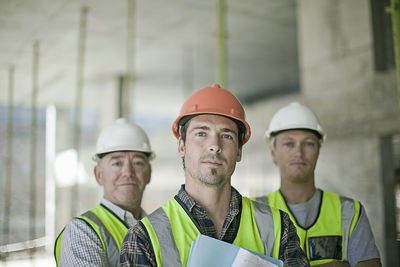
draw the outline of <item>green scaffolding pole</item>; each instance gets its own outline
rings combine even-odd
[[[134,47],[135,35],[135,20],[136,0],[127,0],[127,4],[126,39],[126,71],[124,79],[123,77],[122,98],[119,104],[122,117],[129,118],[133,117],[132,99],[133,95],[134,75],[134,53],[135,45]]]
[[[74,113],[74,133],[73,146],[76,151],[77,157],[75,179],[76,177],[75,183],[72,189],[71,212],[71,216],[74,217],[78,215],[79,197],[79,184],[78,186],[79,165],[81,129],[81,119],[82,99],[82,95],[84,84],[84,64],[85,46],[86,34],[87,20],[87,16],[89,9],[88,7],[81,8],[79,29],[78,46],[77,61],[76,84],[75,108]]]
[[[217,58],[217,77],[216,82],[223,87],[227,87],[227,75],[226,71],[227,61],[227,51],[226,46],[227,48],[226,41],[227,37],[226,22],[226,12],[227,8],[226,4],[226,0],[218,0],[218,32],[217,37],[218,41]]]
[[[13,138],[13,102],[14,80],[14,66],[9,66],[9,74],[8,107],[7,130],[6,150],[6,180],[4,188],[4,213],[3,230],[2,237],[3,235],[2,245],[6,245],[9,244],[9,236],[10,218],[11,200],[12,178],[12,160],[13,152],[12,148]]]
[[[32,79],[32,85],[31,108],[31,118],[30,141],[30,194],[29,225],[29,236],[30,240],[34,240],[36,236],[36,185],[37,181],[36,176],[36,170],[37,136],[37,109],[38,87],[38,81],[39,59],[39,41],[35,41],[33,48],[33,56]]]
[[[391,0],[391,6],[387,8],[387,10],[392,16],[393,39],[394,43],[395,58],[396,70],[397,83],[398,99],[399,109],[400,107],[400,0]]]

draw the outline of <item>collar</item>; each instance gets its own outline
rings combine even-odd
[[[103,197],[101,200],[101,204],[102,204],[105,206],[121,219],[123,221],[129,225],[130,226],[132,226],[130,225],[137,222],[132,213],[121,208]],[[146,212],[142,209],[141,210],[141,217],[140,219],[146,216],[147,216]],[[133,222],[132,220],[133,218]]]
[[[242,197],[240,193],[233,187],[231,187],[231,195],[230,206],[228,214],[231,214],[231,216],[235,216],[239,213],[241,209],[241,205]],[[192,210],[195,206],[200,207],[195,201],[194,199],[189,196],[185,190],[185,186],[186,185],[182,184],[177,196],[191,213],[193,211]]]

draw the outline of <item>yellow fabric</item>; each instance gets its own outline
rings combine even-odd
[[[265,254],[265,250],[263,242],[261,239],[259,231],[256,222],[254,211],[254,206],[252,201],[246,197],[242,197],[242,211],[240,225],[237,235],[238,239],[237,237],[232,244],[239,246],[258,253]],[[276,239],[280,241],[280,238]],[[276,232],[276,229],[273,230]]]
[[[157,266],[161,267],[162,265],[161,251],[159,241],[156,234],[154,229],[151,223],[147,217],[144,218],[140,220],[144,225],[146,228],[149,235],[150,239],[152,242],[152,244],[155,255]]]
[[[128,230],[124,223],[108,210],[99,204],[98,206],[94,208],[91,210],[101,221],[105,227],[115,240],[119,250],[121,250],[121,246],[123,242],[123,240]]]
[[[351,236],[354,229],[358,221],[360,214],[361,210],[360,209],[360,202],[355,200],[354,199],[355,209],[355,215],[352,220],[351,227],[350,225],[350,230],[349,237]]]

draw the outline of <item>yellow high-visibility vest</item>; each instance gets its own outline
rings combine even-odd
[[[103,248],[109,262],[110,266],[118,266],[119,262],[119,256],[123,240],[128,230],[128,228],[123,221],[101,204],[81,215],[76,217],[86,222],[96,233],[99,239],[102,244]],[[55,242],[54,251],[54,255],[56,262],[57,266],[59,266],[59,262],[61,250],[61,242],[64,230],[64,228],[57,238]]]
[[[185,210],[177,200],[173,198],[170,201],[147,217],[140,220],[145,226],[151,240],[155,255],[157,266],[186,266],[192,241],[194,241],[200,233],[198,228]],[[260,205],[245,197],[242,197],[242,207],[240,225],[235,239],[232,244],[255,252],[272,256],[275,258],[279,258],[279,252],[281,232],[281,221],[279,209],[270,208],[264,205]]]
[[[280,191],[278,190],[263,197],[256,198],[257,201],[260,201],[287,212],[295,226],[300,240],[300,247],[304,250],[311,265],[316,265],[331,262],[348,261],[347,250],[348,242],[360,215],[360,204],[358,201],[340,196],[334,193],[322,192],[319,210],[316,221],[308,228],[301,227],[297,222],[294,216],[288,207],[286,202]]]

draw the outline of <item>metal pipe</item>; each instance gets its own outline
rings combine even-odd
[[[77,156],[76,172],[75,177],[76,178],[75,183],[72,189],[71,210],[71,218],[77,215],[79,208],[78,209],[79,201],[79,193],[78,178],[80,146],[81,128],[81,115],[82,97],[82,93],[84,85],[84,64],[85,46],[86,34],[87,20],[87,16],[89,9],[88,7],[81,8],[79,31],[78,42],[77,64],[76,81],[76,92],[74,114],[74,133],[73,146],[76,150]]]
[[[227,50],[226,41],[227,37],[226,22],[226,11],[227,9],[226,4],[226,0],[218,0],[218,32],[217,36],[218,42],[217,40],[218,45],[217,54],[217,82],[223,87],[227,87],[227,75],[226,71],[227,59]]]
[[[30,139],[30,180],[29,178],[30,187],[29,218],[29,236],[30,240],[34,240],[36,237],[36,185],[37,181],[36,176],[36,168],[37,140],[37,109],[38,87],[38,81],[39,59],[39,41],[35,41],[33,45],[33,56],[32,79],[32,85],[31,108],[31,116]]]
[[[133,115],[132,102],[134,78],[134,45],[135,37],[134,39],[135,33],[135,18],[136,0],[127,0],[127,9],[126,48],[126,71],[125,76],[123,80],[123,92],[122,113],[123,117],[129,118]]]
[[[3,235],[3,240],[2,244],[5,245],[9,244],[10,211],[11,201],[12,177],[12,162],[13,152],[12,148],[13,138],[13,102],[14,80],[14,66],[10,66],[8,71],[9,73],[8,103],[7,121],[7,125],[6,154],[6,178],[4,190],[4,208]]]
[[[393,39],[394,43],[395,58],[396,70],[397,83],[398,99],[399,109],[400,107],[400,0],[391,0],[391,5],[387,10],[392,16]]]

